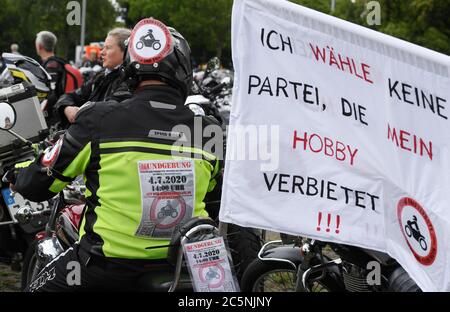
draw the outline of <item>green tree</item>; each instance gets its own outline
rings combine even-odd
[[[293,0],[289,1],[292,2],[321,12],[324,13],[330,13],[331,9],[331,4],[330,0]]]
[[[367,5],[371,0],[336,0],[336,6],[335,10],[332,14],[340,18],[411,42],[446,54],[450,54],[450,20],[448,17],[450,14],[450,1],[446,0],[414,0],[410,1],[398,0],[378,0],[381,7],[381,25],[377,25],[369,26],[366,21]],[[330,14],[330,0],[293,0],[292,2],[326,13]]]
[[[133,27],[140,19],[148,17],[153,17],[179,30],[189,42],[193,53],[194,58],[204,61],[213,55],[221,57],[225,61],[230,59],[231,53],[231,18],[232,0],[217,0],[213,1],[207,0],[171,0],[159,1],[137,0],[120,0],[119,3],[124,9],[124,19],[129,27]]]
[[[203,50],[222,59],[222,52],[225,51],[228,56],[231,51],[231,16],[232,0],[217,0],[212,2],[208,0],[198,0],[196,1],[184,1],[180,6],[178,11],[170,15],[171,21],[181,29],[182,29],[186,36],[191,41],[192,49],[198,53]]]
[[[171,24],[170,15],[174,12],[176,12],[178,7],[184,1],[178,0],[167,0],[163,1],[159,0],[155,0],[151,1],[147,0],[119,0],[118,2],[124,10],[124,16],[127,26],[131,28],[141,19],[149,17],[153,17],[167,24]],[[194,2],[189,0],[186,2]]]
[[[66,19],[69,12],[66,8],[68,1],[54,0],[0,0],[0,51],[9,52],[9,45],[14,42],[19,43],[21,53],[32,57],[37,58],[35,50],[35,37],[38,32],[42,30],[48,30],[53,32],[58,37],[57,54],[68,59],[74,59],[75,55],[75,47],[79,44],[80,36],[80,26],[69,26]],[[109,0],[88,0],[86,13],[86,42],[104,40],[107,32],[114,25],[117,13]]]

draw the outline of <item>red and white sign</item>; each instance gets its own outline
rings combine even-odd
[[[200,266],[200,268],[198,272],[199,273],[200,281],[208,285],[208,287],[214,289],[214,288],[218,288],[224,285],[225,277],[225,271],[219,263],[216,263],[218,264]]]
[[[220,215],[221,221],[351,245],[386,252],[398,261],[424,291],[450,291],[450,208],[450,78],[450,57],[300,6],[288,1],[262,0],[234,0],[232,21],[232,45],[235,80],[227,143],[227,150]]]
[[[415,257],[422,265],[432,265],[437,255],[438,249],[437,239],[433,224],[422,206],[413,199],[406,197],[400,200],[397,206],[397,213],[400,227],[408,245]]]
[[[232,292],[239,291],[239,286],[232,272],[227,249],[226,249],[223,237],[217,237],[207,240],[184,244],[183,249],[187,262],[190,274],[192,278],[195,292]]]
[[[173,48],[173,44],[172,37],[168,28],[161,22],[152,18],[148,18],[140,21],[134,28],[132,32],[128,46],[132,61],[136,61],[141,64],[153,64],[160,61],[169,54],[170,54]]]
[[[140,182],[142,210],[142,214],[140,223],[135,235],[140,237],[155,238],[165,238],[170,239],[174,231],[182,224],[189,220],[194,215],[195,183],[195,169],[193,160],[150,160],[138,162],[138,171]]]
[[[150,210],[150,219],[155,223],[157,228],[165,229],[174,227],[177,224],[184,218],[186,211],[186,204],[184,200],[181,196],[177,196],[172,199],[171,198],[157,197],[152,203]]]

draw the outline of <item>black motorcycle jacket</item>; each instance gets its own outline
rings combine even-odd
[[[221,164],[218,157],[205,150],[206,142],[201,132],[208,126],[219,127],[206,117],[195,117],[193,112],[184,105],[184,99],[176,89],[168,86],[148,86],[135,92],[132,98],[120,103],[116,101],[88,103],[80,109],[74,124],[70,126],[62,140],[54,146],[51,152],[38,159],[26,168],[18,169],[15,187],[24,197],[34,201],[46,200],[58,193],[71,181],[84,172],[86,187],[86,205],[80,229],[80,247],[91,254],[116,259],[161,259],[167,257],[167,247],[172,233],[183,223],[194,216],[207,216],[204,200],[206,194],[214,189]]]
[[[54,108],[55,114],[59,115],[59,116],[63,122],[68,122],[64,113],[64,109],[69,106],[73,106],[80,107],[87,102],[97,102],[113,100],[122,101],[130,97],[127,86],[121,82],[119,69],[116,69],[107,74],[106,74],[104,69],[98,73],[88,81],[83,84],[80,88],[73,92],[61,96],[56,104]]]

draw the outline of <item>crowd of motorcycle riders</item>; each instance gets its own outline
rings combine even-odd
[[[117,27],[107,34],[100,56],[101,70],[95,72],[75,90],[67,93],[67,61],[55,55],[57,37],[51,31],[42,31],[36,34],[35,47],[43,68],[51,75],[51,90],[46,99],[45,118],[48,126],[66,130],[60,144],[33,160],[8,171],[3,180],[9,183],[11,190],[32,201],[39,202],[52,198],[78,176],[84,175],[86,187],[86,203],[80,228],[80,237],[77,243],[46,266],[36,279],[40,283],[31,283],[25,291],[76,291],[101,289],[133,291],[146,289],[139,283],[153,267],[167,266],[167,248],[145,249],[153,245],[162,245],[161,240],[151,234],[134,232],[141,222],[142,212],[137,164],[147,160],[169,160],[172,141],[150,136],[148,132],[170,133],[175,126],[182,124],[194,129],[195,113],[184,105],[192,86],[193,70],[189,44],[178,31],[157,21],[155,25],[167,34],[166,44],[171,46],[151,61],[142,50],[131,51],[127,46],[132,30]],[[219,198],[223,162],[218,157],[203,152],[203,146],[191,146],[192,153],[205,154],[199,159],[192,159],[195,192],[193,216],[208,216],[204,203],[206,195]],[[67,265],[72,260],[81,264],[81,284],[71,286],[66,283]],[[216,119],[202,115],[203,127],[217,123]],[[86,66],[99,66],[99,61],[94,58],[86,61]],[[13,53],[18,53],[16,44]]]

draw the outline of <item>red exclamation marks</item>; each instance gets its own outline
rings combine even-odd
[[[332,214],[328,214],[327,223],[327,227],[326,232],[330,232],[331,215]]]
[[[320,227],[322,216],[322,212],[319,212],[318,217],[318,225],[316,229],[318,230],[316,231],[321,231],[321,227]]]
[[[336,220],[336,234],[339,234],[340,230],[339,231],[340,221],[340,215],[337,215]]]
[[[340,233],[340,227],[341,219],[340,215],[336,215],[336,228],[335,233],[338,234]],[[330,233],[331,229],[330,227],[332,219],[332,214],[328,213],[327,216],[327,225],[326,232]],[[320,232],[321,230],[321,223],[323,215],[322,211],[321,213],[320,211],[318,214],[318,225],[316,229],[316,230]]]

